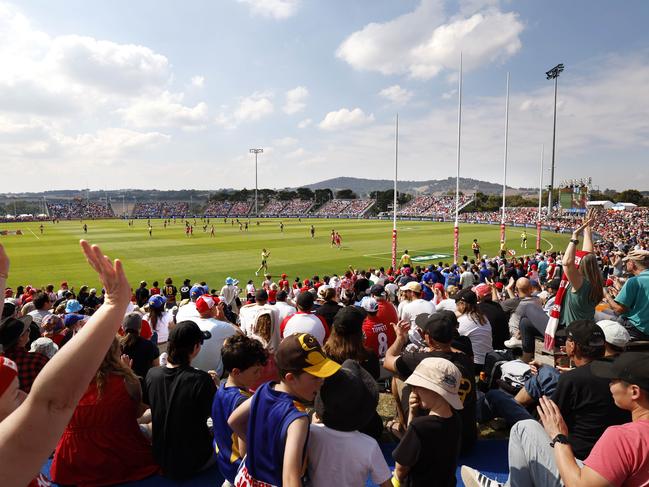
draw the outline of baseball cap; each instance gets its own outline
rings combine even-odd
[[[279,370],[292,371],[300,370],[317,377],[324,378],[331,376],[337,372],[341,367],[341,365],[326,357],[320,345],[315,337],[306,333],[299,333],[285,337],[279,345],[275,355],[276,362]]]
[[[133,312],[125,315],[122,322],[122,326],[123,330],[137,330],[137,331],[141,330],[142,324],[142,317],[139,313]]]
[[[6,349],[14,345],[22,334],[28,329],[33,320],[32,316],[26,315],[20,318],[7,317],[0,321],[0,344]]]
[[[564,329],[557,331],[555,335],[560,337],[562,336],[572,340],[577,344],[582,346],[599,347],[604,347],[605,340],[605,336],[602,330],[594,321],[588,320],[576,320],[571,323]]]
[[[629,252],[622,260],[626,262],[626,261],[631,260],[639,262],[645,262],[643,263],[649,262],[649,250],[634,249]]]
[[[461,301],[465,303],[474,305],[477,304],[477,297],[475,293],[469,289],[462,289],[458,291],[454,298],[456,302]]]
[[[383,285],[379,284],[374,284],[370,289],[370,295],[380,297],[386,297],[386,293],[385,288]]]
[[[88,318],[87,316],[73,313],[74,314],[69,314],[65,315],[64,320],[64,326],[69,327],[73,326],[78,323],[78,322],[87,320]]]
[[[195,300],[206,292],[203,286],[199,285],[200,284],[196,284],[190,288],[190,299],[193,301],[197,301]]]
[[[649,393],[649,353],[643,352],[626,352],[621,354],[612,362],[600,360],[593,361],[591,365],[591,372],[596,376],[612,380],[617,379],[636,385]]]
[[[169,338],[169,342],[174,342],[176,346],[180,347],[187,346],[192,346],[196,344],[203,344],[204,340],[209,340],[212,336],[209,331],[202,331],[194,321],[181,321],[170,331]]]
[[[9,387],[18,374],[18,370],[17,365],[13,361],[6,357],[0,355],[0,395],[1,397]]]
[[[490,286],[484,283],[482,283],[476,286],[475,286],[473,290],[477,297],[482,299],[483,298],[487,296],[491,295],[491,290]]]
[[[205,314],[215,307],[220,301],[219,297],[214,296],[210,296],[205,294],[199,297],[196,301],[196,307],[197,311],[201,314]]]
[[[499,291],[503,289],[504,286],[502,282],[499,281],[495,283],[495,286]]]
[[[49,358],[53,357],[59,349],[59,346],[53,342],[50,338],[44,337],[39,337],[31,343],[30,352],[35,352],[44,355]]]
[[[326,285],[321,285],[318,289],[317,293],[318,297],[324,299],[325,294],[328,289],[331,289],[331,286],[324,284]]]
[[[605,341],[611,345],[623,348],[625,347],[631,339],[629,332],[618,322],[611,320],[601,320],[596,323],[604,333]]]
[[[463,409],[463,404],[458,394],[460,385],[462,378],[461,373],[457,367],[451,362],[442,358],[430,357],[422,360],[410,376],[406,381],[407,384],[424,388],[432,391],[440,395],[448,402],[450,406],[457,410]]]
[[[296,303],[300,308],[309,309],[313,308],[314,301],[314,297],[312,293],[308,292],[301,292],[296,299]]]
[[[82,310],[83,308],[84,307],[80,304],[78,300],[74,299],[71,299],[66,302],[65,311],[67,313],[76,313]]]
[[[378,303],[375,298],[369,297],[367,297],[362,300],[361,305],[362,308],[369,313],[376,313],[378,310]]]
[[[165,297],[161,295],[154,295],[149,298],[148,303],[149,307],[156,309],[162,309],[167,301]]]
[[[282,273],[281,276],[284,280],[285,279],[287,278],[287,274],[286,273]]]
[[[415,324],[435,341],[442,343],[450,343],[454,338],[458,325],[457,317],[452,311],[441,310],[429,315],[425,313],[418,315],[415,319]]]
[[[417,282],[413,281],[411,281],[402,287],[401,286],[401,290],[406,290],[415,292],[420,293],[422,290],[421,285]]]

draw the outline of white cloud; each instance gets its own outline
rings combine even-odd
[[[286,102],[283,108],[283,111],[288,114],[294,114],[304,110],[306,105],[305,101],[309,94],[308,89],[302,86],[299,86],[295,88],[286,92]]]
[[[170,138],[168,135],[157,132],[151,132],[145,133],[119,128],[108,128],[100,130],[95,133],[86,133],[71,137],[63,137],[60,141],[62,147],[67,148],[83,156],[110,160],[123,156],[131,152],[155,146],[161,143],[167,142]]]
[[[216,118],[216,123],[230,129],[235,128],[242,123],[258,121],[274,112],[274,106],[272,102],[273,92],[256,92],[249,96],[240,98],[236,107],[230,112],[227,106],[223,108],[222,112]]]
[[[204,86],[205,78],[202,76],[196,75],[191,78],[191,82],[192,86],[196,87],[201,88]]]
[[[415,10],[384,23],[371,23],[347,37],[339,47],[335,55],[359,70],[377,71],[385,75],[406,74],[413,78],[430,79],[445,69],[457,69],[459,54],[463,53],[465,70],[474,69],[482,65],[506,59],[520,50],[521,46],[519,36],[524,26],[515,13],[503,13],[490,6],[490,2],[481,2],[463,13],[470,12],[477,7],[486,9],[465,18],[462,14],[450,18],[444,13],[442,0],[423,0]]]
[[[342,108],[337,111],[329,112],[321,122],[320,121],[319,127],[324,130],[338,130],[363,125],[372,122],[374,118],[373,114],[367,115],[359,108],[355,108],[351,110],[346,108]]]
[[[182,94],[174,94],[164,91],[159,97],[146,97],[137,100],[127,108],[118,110],[122,114],[125,121],[135,127],[160,127],[188,129],[198,129],[205,128],[208,121],[208,109],[205,103],[201,102],[192,107],[185,106],[181,103],[183,98]]]
[[[285,19],[295,15],[300,5],[301,0],[238,0],[239,3],[243,3],[249,6],[251,12],[255,15],[272,18],[279,20]]]
[[[292,137],[283,137],[285,138],[277,139],[273,142],[275,146],[280,147],[289,147],[294,145],[298,143],[298,140]]]
[[[311,118],[307,118],[305,119],[304,119],[298,123],[298,128],[303,129],[309,127],[312,123],[313,122]]]
[[[307,153],[304,148],[301,147],[297,149],[287,154],[286,153],[286,157],[292,159],[303,158]]]
[[[380,91],[379,95],[393,103],[397,105],[404,105],[411,99],[413,95],[412,91],[403,88],[398,85],[394,85]]]

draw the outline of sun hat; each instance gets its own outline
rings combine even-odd
[[[321,421],[328,427],[340,431],[352,431],[361,429],[373,418],[378,402],[378,390],[375,379],[356,361],[348,358],[342,365],[339,371],[325,380],[323,385],[316,397],[314,405],[317,414]]]
[[[596,323],[601,329],[603,331],[606,343],[623,349],[631,339],[629,332],[618,322],[611,320],[601,320]]]
[[[298,333],[285,337],[279,345],[275,355],[276,363],[279,370],[290,371],[299,371],[306,372],[316,377],[325,378],[335,374],[341,367],[341,365],[326,357],[320,345],[315,337],[306,333]]]
[[[167,301],[165,297],[161,295],[157,295],[151,296],[148,301],[148,304],[150,308],[157,309],[163,309]]]
[[[80,304],[78,300],[74,299],[71,299],[66,302],[65,311],[67,313],[76,313],[82,310],[83,308],[84,307]]]
[[[438,394],[446,400],[450,406],[457,410],[463,409],[463,404],[458,394],[462,378],[461,373],[457,367],[451,362],[445,359],[436,357],[430,357],[422,360],[405,382],[410,385],[424,388],[432,391]]]
[[[231,277],[227,277],[225,281],[225,284],[228,285],[233,285],[234,283],[234,279]]]
[[[30,352],[35,353],[39,353],[46,356],[50,359],[55,355],[59,348],[50,338],[44,337],[40,337],[32,342],[30,348]]]

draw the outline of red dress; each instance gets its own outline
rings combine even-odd
[[[96,385],[93,381],[80,401],[57,446],[51,468],[51,479],[57,483],[87,487],[109,485],[139,480],[156,473],[159,469],[154,461],[150,443],[142,434],[137,423],[138,404],[128,395],[123,377],[116,375],[109,375],[102,396],[98,398]]]

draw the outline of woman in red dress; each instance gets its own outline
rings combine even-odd
[[[56,483],[84,487],[101,486],[140,480],[157,472],[158,468],[153,459],[150,443],[141,432],[137,420],[141,413],[141,390],[139,381],[131,369],[120,361],[119,341],[115,339],[95,376],[79,403],[57,446],[51,468],[51,476]]]

